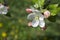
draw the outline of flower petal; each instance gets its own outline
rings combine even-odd
[[[7,14],[7,12],[2,12],[2,14]]]
[[[40,13],[40,11],[31,6],[30,8],[31,8],[33,13]]]
[[[40,15],[39,18],[39,20],[44,20],[44,16],[42,15]]]
[[[42,22],[40,19],[39,24],[40,27],[45,27],[45,23],[43,19]]]
[[[32,22],[32,26],[35,27],[37,27],[39,23],[39,20],[33,20]]]
[[[7,7],[2,7],[4,8],[1,8],[0,12],[1,11],[0,15],[1,14],[7,14],[8,10]]]
[[[30,13],[27,17],[27,19],[32,20],[34,19],[35,15],[34,13]]]

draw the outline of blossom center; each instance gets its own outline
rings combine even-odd
[[[36,15],[35,20],[38,20],[40,18],[37,16]]]

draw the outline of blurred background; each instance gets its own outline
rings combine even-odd
[[[29,6],[33,5],[32,1],[30,0],[7,0],[7,2],[10,8],[9,7],[9,11],[7,15],[4,15],[0,14],[0,40],[59,40],[60,38],[60,14],[58,14],[56,18],[56,22],[51,22],[46,19],[46,23],[47,29],[44,31],[43,32],[39,26],[36,28],[34,28],[27,26],[28,21],[27,18],[28,13],[24,10],[27,8],[29,8]],[[51,3],[59,3],[60,5],[60,0],[51,0]],[[1,3],[4,3],[4,0],[0,0]]]

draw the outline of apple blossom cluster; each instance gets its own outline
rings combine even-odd
[[[33,8],[27,8],[26,11],[31,14],[28,14],[27,19],[29,20],[33,20],[29,22],[28,25],[29,26],[35,27],[40,26],[42,30],[45,30],[46,28],[44,19],[49,17],[50,15],[50,13],[47,9],[45,12],[44,11],[42,15],[41,11],[38,10],[32,7]]]
[[[0,14],[7,14],[8,10],[8,7],[3,5],[3,4],[0,3]]]

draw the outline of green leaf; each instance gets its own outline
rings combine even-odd
[[[51,16],[47,19],[51,22],[56,22],[56,16]]]
[[[51,4],[46,8],[50,10],[48,11],[50,11],[52,16],[55,16],[58,12],[58,8],[59,10],[58,5],[59,4]]]
[[[56,10],[52,10],[50,11],[52,16],[55,16],[58,12],[57,8]]]
[[[58,6],[58,4],[50,4],[47,8],[47,9],[52,10],[56,9]]]
[[[37,0],[32,0],[33,3],[37,2]]]
[[[46,0],[41,0],[40,3],[41,7],[42,6],[44,5],[44,1]]]
[[[35,5],[36,9],[37,7],[37,6],[41,8],[43,7],[44,3],[45,0],[32,0]]]
[[[59,14],[60,12],[60,7],[57,8],[58,12]]]
[[[35,3],[34,7],[37,8],[39,7],[38,3]]]

